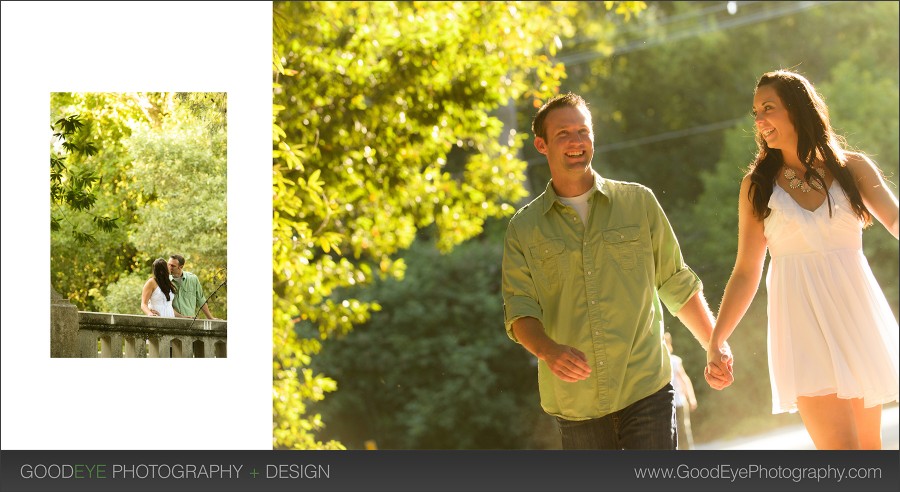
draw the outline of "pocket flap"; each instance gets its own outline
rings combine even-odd
[[[550,240],[547,240],[530,247],[532,256],[537,259],[544,259],[561,254],[565,248],[564,242],[560,239],[554,239]]]
[[[613,229],[603,230],[603,236],[605,242],[612,243],[618,243],[638,240],[640,236],[640,226],[629,226]]]

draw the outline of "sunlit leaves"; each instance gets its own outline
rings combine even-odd
[[[84,123],[80,120],[81,116],[76,114],[65,117],[59,119],[54,123],[54,127],[59,131],[54,133],[54,137],[57,137],[61,139],[65,139],[65,137],[73,134],[77,131],[84,127]]]
[[[604,3],[607,10],[614,10],[615,13],[623,16],[626,20],[630,19],[632,15],[646,9],[646,3],[642,1],[612,1],[606,0]]]
[[[68,222],[71,228],[71,237],[79,244],[86,244],[94,241],[93,232],[77,224],[77,217],[69,217],[74,212],[84,212],[93,215],[94,224],[103,232],[109,232],[117,227],[116,218],[96,216],[90,213],[94,207],[97,198],[95,186],[100,180],[100,176],[90,167],[77,168],[67,164],[70,158],[77,161],[79,157],[86,158],[97,154],[98,149],[89,139],[94,137],[90,133],[91,127],[85,123],[83,115],[74,114],[57,119],[51,126],[55,131],[53,135],[54,143],[58,145],[58,151],[51,148],[50,161],[50,194],[52,211],[50,227],[52,232],[60,232],[62,220]]]
[[[654,189],[678,236],[685,259],[703,280],[705,295],[715,310],[732,270],[737,249],[737,208],[740,179],[756,152],[752,119],[745,117],[752,101],[753,88],[761,73],[778,68],[798,70],[811,80],[827,101],[833,125],[846,137],[851,146],[874,156],[884,170],[896,176],[898,153],[898,4],[894,2],[833,2],[802,10],[782,8],[784,4],[773,2],[740,3],[737,12],[727,13],[724,3],[652,2],[633,26],[606,38],[621,49],[615,56],[592,56],[579,46],[576,53],[560,51],[562,58],[583,55],[583,63],[568,66],[571,85],[592,101],[600,171],[611,178],[637,181]],[[767,378],[742,378],[739,393],[717,392],[696,383],[705,363],[705,353],[689,348],[694,342],[683,329],[673,328],[674,343],[694,381],[699,401],[715,400],[716,411],[701,411],[694,437],[721,438],[726,434],[763,428],[772,423]],[[731,344],[738,358],[744,353],[742,374],[766,373],[766,338],[765,291],[762,287]],[[898,257],[896,240],[879,225],[864,233],[865,252],[893,310],[897,312]],[[620,144],[620,148],[603,150],[609,144]],[[722,123],[721,129],[710,131],[714,123]]]
[[[544,99],[555,93],[565,73],[562,66],[543,55],[554,34],[572,35],[570,16],[577,9],[569,3],[495,2],[280,2],[274,4],[273,106],[273,259],[275,355],[273,444],[277,447],[323,446],[305,433],[320,428],[304,416],[303,395],[325,391],[324,377],[306,373],[307,355],[317,352],[316,345],[307,345],[294,326],[301,321],[316,326],[322,339],[365,321],[374,305],[347,298],[346,288],[364,286],[376,276],[400,278],[405,267],[396,254],[411,245],[422,228],[432,228],[443,251],[479,234],[487,218],[508,216],[525,193],[523,186],[525,163],[516,156],[524,137],[502,138],[503,126],[515,126],[515,117],[503,112],[521,99]]]

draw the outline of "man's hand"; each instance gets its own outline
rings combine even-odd
[[[591,369],[587,362],[587,358],[584,353],[573,347],[559,344],[554,348],[544,359],[553,373],[560,379],[567,382],[574,382],[587,379],[591,373]]]
[[[204,303],[201,307],[202,310],[207,319],[214,320],[218,320],[219,318],[214,317],[211,312],[211,311],[208,306],[205,302]]]
[[[730,385],[734,382],[733,369],[733,357],[729,346],[727,342],[718,347],[710,343],[707,353],[707,365],[704,371],[704,376],[708,384],[714,389],[721,390]]]
[[[541,321],[533,317],[522,317],[513,321],[512,326],[513,333],[518,341],[540,360],[545,362],[556,377],[567,382],[574,382],[587,379],[591,373],[591,369],[587,362],[587,358],[584,353],[573,347],[557,343],[546,335]]]

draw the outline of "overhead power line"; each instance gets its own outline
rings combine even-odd
[[[685,29],[657,39],[647,39],[636,41],[614,48],[611,55],[592,50],[583,51],[561,56],[558,60],[568,66],[584,63],[592,60],[649,48],[663,44],[682,40],[721,30],[725,30],[778,18],[815,7],[839,3],[834,1],[803,1],[788,3],[777,3],[781,7],[771,10],[755,12],[721,20],[714,24]],[[740,122],[745,121],[747,117],[739,117],[717,122],[696,126],[599,146],[594,149],[596,153],[605,153],[638,146],[731,128]],[[661,20],[657,26],[669,24],[677,20],[692,19],[704,14],[724,10],[725,2],[718,6],[705,8],[698,12],[682,14]],[[527,161],[529,166],[545,163],[544,157],[536,157]],[[739,8],[759,2],[738,2]],[[577,44],[596,40],[578,40]]]
[[[740,117],[703,125],[663,133],[605,145],[601,145],[595,148],[597,153],[607,152],[659,142],[674,139],[731,128],[740,122],[747,122],[747,117]]]
[[[703,25],[680,31],[655,39],[645,39],[636,41],[617,47],[609,54],[593,50],[582,51],[561,56],[557,60],[567,66],[584,63],[599,58],[604,58],[649,48],[659,45],[678,41],[698,36],[712,32],[730,29],[750,24],[761,22],[788,15],[812,8],[837,3],[830,1],[803,1],[790,3],[776,3],[780,6],[775,9],[745,14],[722,20],[712,25]]]
[[[681,138],[731,128],[742,122],[746,122],[748,117],[740,117],[713,123],[663,133],[604,145],[595,146],[595,153],[597,154],[615,151],[628,148],[640,146],[663,141]],[[527,160],[528,167],[534,165],[546,163],[545,157],[541,156]]]
[[[729,3],[735,3],[739,9],[744,8],[759,1],[742,1],[740,2],[713,2],[709,5],[670,16],[660,18],[653,23],[654,28],[665,26],[676,22],[685,21],[689,21],[699,17],[704,17],[708,15],[726,11]],[[648,26],[635,21],[623,21],[621,17],[616,16],[610,19],[615,28],[615,35],[627,34],[635,32],[644,32],[648,31]],[[587,43],[595,43],[600,39],[588,36],[575,38],[569,41],[570,45],[575,46]]]

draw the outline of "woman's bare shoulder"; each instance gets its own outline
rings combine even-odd
[[[843,165],[847,167],[851,172],[855,173],[859,171],[863,171],[876,168],[874,162],[866,155],[859,152],[847,151],[844,154],[844,160]]]

